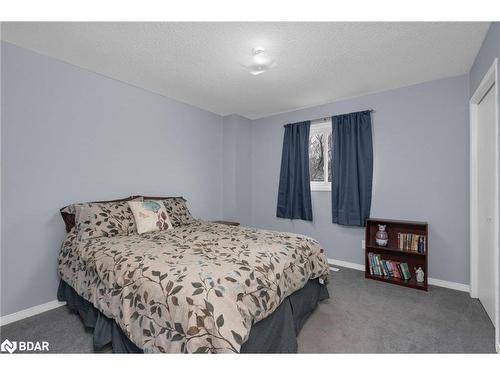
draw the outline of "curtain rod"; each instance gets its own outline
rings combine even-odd
[[[325,121],[330,120],[332,116],[328,116],[330,117],[316,118],[318,119],[309,120],[312,122]],[[370,110],[358,111],[347,113],[347,114],[359,112],[363,112],[368,111],[372,113],[373,113],[377,112],[373,109],[368,109]]]
[[[332,116],[328,116],[330,117],[317,118],[317,119],[310,120],[310,122],[317,122],[330,120]],[[348,114],[360,112],[370,111],[369,112],[373,113],[377,112],[373,109],[367,109],[369,110],[358,111],[347,113]],[[282,125],[285,127],[290,124],[285,124],[287,125]],[[334,116],[339,116],[337,115],[336,115]]]

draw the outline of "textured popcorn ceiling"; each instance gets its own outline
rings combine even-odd
[[[340,99],[467,73],[470,68],[489,27],[488,23],[207,23],[3,23],[1,38],[6,41],[99,73],[208,110],[223,115],[235,113],[253,119],[272,114],[334,101]],[[278,66],[264,74],[253,76],[241,67],[255,46],[262,46],[275,58]]]

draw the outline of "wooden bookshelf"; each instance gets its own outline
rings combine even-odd
[[[365,278],[371,279],[426,291],[428,288],[428,254],[429,250],[428,223],[424,222],[413,221],[393,220],[377,218],[371,218],[366,221],[365,242]],[[385,276],[371,275],[368,254],[369,253],[379,254],[382,260],[389,260],[402,263],[407,263],[411,274],[411,279],[407,280]],[[425,253],[420,253],[408,250],[403,250],[398,247],[398,233],[412,233],[418,235],[424,235],[426,239]],[[378,231],[378,224],[386,225],[386,231],[388,235],[388,246],[382,247],[377,245],[375,239],[376,232]],[[416,282],[415,268],[421,267],[425,274],[424,282],[420,283]]]

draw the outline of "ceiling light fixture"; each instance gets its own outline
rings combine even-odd
[[[267,71],[276,66],[274,59],[266,53],[265,49],[261,47],[254,47],[252,50],[252,55],[251,62],[248,64],[242,66],[247,70],[253,75],[258,75],[263,73]]]

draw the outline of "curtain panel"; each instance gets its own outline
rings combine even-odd
[[[332,117],[332,219],[333,223],[350,226],[365,226],[365,221],[370,215],[372,192],[373,166],[373,152],[371,118],[371,111],[361,111]]]
[[[278,195],[277,210],[276,216],[281,218],[298,219],[312,221],[312,212],[309,167],[309,143],[310,121],[303,122],[285,125],[285,131],[283,143]]]

